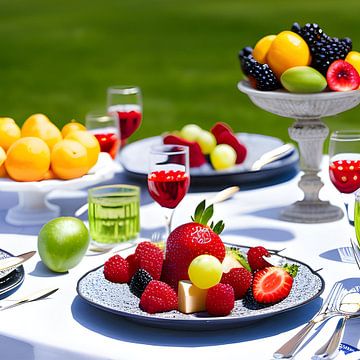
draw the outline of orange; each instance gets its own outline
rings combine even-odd
[[[345,59],[345,61],[349,63],[356,69],[360,76],[360,52],[354,51],[350,51],[347,55]]]
[[[82,124],[77,122],[74,120],[73,120],[65,125],[64,126],[61,131],[63,138],[65,138],[70,132],[75,131],[79,131],[81,130],[86,131],[86,127]]]
[[[38,181],[43,179],[44,175],[48,170],[50,165],[50,151],[48,146],[42,139],[33,137],[25,137],[18,140],[12,144],[7,153],[7,157],[5,163],[6,171],[11,178],[17,181]]]
[[[263,64],[267,63],[266,57],[269,49],[273,41],[276,37],[276,35],[267,35],[258,41],[255,46],[252,54],[255,60]]]
[[[80,177],[84,175],[88,172],[89,168],[87,152],[86,148],[83,145],[76,141],[68,139],[64,139],[66,140],[62,140],[55,145],[51,153],[51,166],[52,170],[57,177],[63,179],[71,179]]]
[[[0,145],[6,152],[11,145],[11,144],[17,140],[21,137],[21,133],[20,129],[13,119],[8,117],[0,117]]]
[[[48,117],[43,114],[34,114],[27,119],[24,123],[22,127],[21,132],[22,137],[38,137],[45,141],[51,150],[56,143],[62,139],[61,131],[48,119]]]
[[[55,174],[52,170],[51,167],[44,175],[43,180],[56,179],[56,175]]]
[[[66,139],[73,140],[77,141],[85,147],[87,151],[89,167],[90,168],[96,164],[100,151],[100,146],[98,141],[94,135],[89,132],[85,131],[76,131],[69,133],[66,137]]]
[[[7,173],[5,168],[5,164],[2,164],[0,167],[0,178],[5,178],[7,177]]]
[[[297,34],[291,31],[281,31],[272,42],[267,54],[267,63],[278,78],[280,78],[282,73],[289,68],[297,66],[308,66],[311,62],[311,57],[309,48],[305,41]]]
[[[5,162],[6,158],[6,153],[2,147],[0,145],[0,166]]]

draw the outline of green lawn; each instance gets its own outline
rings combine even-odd
[[[288,139],[287,128],[292,121],[258,110],[235,86],[242,77],[237,58],[238,51],[245,45],[254,45],[257,40],[267,34],[276,33],[291,27],[292,22],[318,22],[329,35],[341,37],[348,36],[352,38],[355,49],[360,50],[359,0],[348,0],[346,4],[336,0],[317,1],[305,0],[298,2],[274,0],[249,1],[239,0],[105,0],[101,1],[69,0],[0,0],[0,42],[1,46],[0,67],[0,114],[13,117],[21,124],[31,113],[44,112],[59,126],[73,118],[83,121],[85,114],[92,109],[105,107],[105,93],[108,86],[118,84],[135,84],[141,86],[144,98],[144,118],[141,128],[132,139],[158,134],[164,131],[178,128],[187,123],[197,123],[205,128],[217,121],[226,121],[237,131],[265,133]],[[359,125],[360,107],[327,121],[330,128],[355,128]]]

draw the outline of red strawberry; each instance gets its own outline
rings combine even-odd
[[[147,286],[141,296],[140,303],[140,308],[145,311],[151,314],[169,311],[178,309],[178,298],[176,292],[167,284],[163,282],[155,280],[152,280]]]
[[[200,147],[198,143],[185,140],[175,135],[170,134],[165,136],[164,135],[163,142],[165,144],[171,144],[188,146],[189,148],[189,155],[190,167],[199,167],[205,164],[206,163],[206,159],[202,152]]]
[[[282,300],[288,296],[292,287],[293,281],[292,277],[284,268],[276,267],[268,267],[255,273],[252,288],[254,298],[257,302],[262,303],[274,303],[278,302]]]
[[[161,275],[164,257],[163,251],[157,246],[149,241],[141,242],[137,247],[135,251],[135,259],[137,267],[146,270],[155,280],[159,280]]]
[[[340,160],[339,161],[335,161],[331,164],[329,168],[330,178],[335,187],[342,193],[352,193],[357,190],[360,186],[360,160],[348,160],[344,161]]]
[[[247,269],[240,267],[242,268],[235,268],[231,269],[228,273],[223,273],[221,280],[221,283],[230,285],[233,287],[236,300],[243,298],[246,293],[251,285],[252,279],[252,275]]]
[[[248,262],[252,270],[253,271],[260,270],[270,266],[272,265],[266,261],[261,257],[264,256],[270,256],[270,254],[265,248],[261,246],[256,246],[258,247],[253,247],[248,250],[247,256]]]
[[[329,67],[327,71],[326,77],[329,88],[334,91],[348,91],[358,89],[360,85],[360,76],[356,69],[349,63],[343,60],[335,60]]]
[[[217,122],[210,130],[217,140],[222,132],[233,133],[233,131],[229,125],[225,123],[221,122]]]
[[[212,228],[206,225],[213,213],[213,207],[212,205],[205,209],[205,200],[198,205],[195,212],[194,222],[188,223],[181,225],[172,231],[167,239],[166,248],[166,259],[162,279],[169,284],[177,291],[178,281],[189,279],[188,272],[188,268],[192,260],[196,257],[203,254],[214,255],[221,263],[225,256],[225,247],[221,239],[218,234],[223,230],[224,225],[221,220]]]
[[[112,282],[117,283],[127,283],[130,279],[131,278],[129,270],[129,266],[128,262],[119,255],[114,255],[105,262],[103,272],[106,279]]]
[[[128,262],[129,266],[129,270],[130,278],[133,276],[138,269],[139,268],[136,261],[135,254],[135,253],[127,256],[126,259]]]
[[[209,288],[207,293],[206,302],[206,309],[209,314],[215,316],[228,316],[234,307],[235,300],[234,291],[231,285],[219,283],[213,287]]]

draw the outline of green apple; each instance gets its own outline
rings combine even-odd
[[[38,237],[38,250],[41,260],[49,269],[55,272],[66,272],[77,265],[82,259],[88,247],[90,239],[88,230],[82,221],[73,217],[60,217],[50,221],[43,226],[40,231]]]

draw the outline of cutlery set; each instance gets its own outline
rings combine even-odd
[[[311,360],[330,359],[334,359],[338,354],[339,345],[340,345],[346,321],[351,318],[360,317],[360,293],[356,292],[348,293],[341,283],[335,283],[328,296],[323,303],[319,311],[308,324],[304,327],[294,336],[275,352],[272,356],[276,359],[290,359],[294,357],[303,342],[314,326],[324,321],[336,316],[340,317],[334,332],[327,342],[317,350]]]
[[[50,289],[45,289],[39,290],[24,297],[20,299],[9,305],[4,306],[0,304],[0,312],[20,305],[38,300],[44,299],[56,292],[59,288],[52,288]],[[3,271],[18,267],[20,265],[31,258],[37,251],[30,251],[17,256],[13,256],[5,258],[0,260],[0,271]]]

